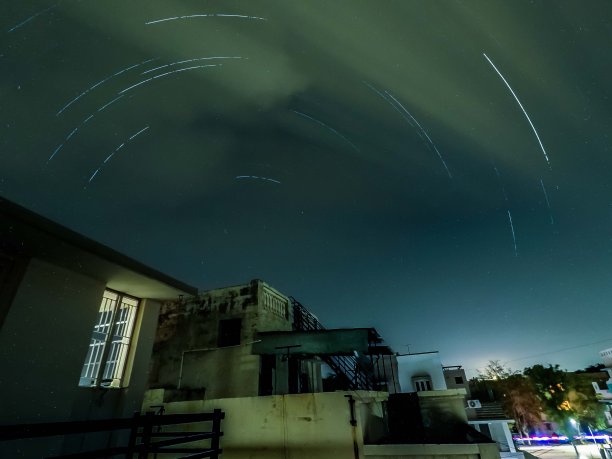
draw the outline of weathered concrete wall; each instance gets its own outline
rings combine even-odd
[[[382,402],[387,398],[387,393],[362,391],[340,392],[304,394],[178,402],[164,404],[168,413],[184,413],[209,412],[216,408],[225,411],[225,418],[222,422],[223,435],[221,442],[224,459],[331,459],[395,458],[428,459],[440,458],[455,459],[500,459],[496,444],[492,444],[364,445],[364,439],[375,441],[385,436]],[[164,388],[147,391],[143,407],[162,403],[164,398]],[[351,425],[351,415],[347,394],[355,400],[355,411],[356,427]]]
[[[259,355],[251,355],[251,344],[194,352],[188,352],[184,354],[183,370],[180,385],[180,389],[198,389],[205,388],[205,398],[211,398],[246,397],[258,395],[258,387],[260,363]]]
[[[133,337],[136,345],[129,388],[113,390],[103,390],[78,387],[79,379],[105,286],[102,282],[33,258],[29,264],[0,331],[0,391],[3,399],[0,405],[0,424],[10,424],[90,419],[130,414],[140,408],[145,387],[148,362],[151,352],[159,305],[151,302],[144,307],[139,335]],[[0,443],[0,457],[40,457],[60,452],[63,440],[60,436],[47,439]]]
[[[225,412],[225,418],[222,422],[223,437],[221,439],[224,459],[314,459],[318,458],[351,459],[363,456],[362,423],[357,409],[357,427],[351,426],[349,404],[344,392],[301,394],[258,397],[221,399],[201,401],[178,402],[166,404],[167,413],[186,413],[208,411],[218,408]],[[147,392],[146,404],[150,405],[160,403],[163,399],[163,390],[152,390]],[[354,398],[359,399],[359,393],[353,393]]]
[[[357,402],[356,407],[359,412],[359,418],[361,421],[364,443],[369,444],[373,444],[378,443],[389,435],[385,410],[382,403],[388,400],[389,394],[385,392],[373,392],[367,393],[360,391],[356,393]]]
[[[451,443],[456,442],[457,431],[456,426],[467,424],[467,417],[464,406],[465,389],[453,389],[451,390],[430,391],[418,392],[419,402],[423,424],[429,433],[442,442],[447,443]]]
[[[464,389],[449,389],[447,390],[425,391],[418,393],[421,410],[424,420],[430,412],[442,413],[449,418],[455,419],[464,424],[468,423],[464,403],[464,398],[466,393]]]
[[[196,301],[167,303],[162,306],[153,354],[149,388],[206,389],[205,398],[258,396],[259,356],[251,355],[251,345],[256,338],[257,332],[283,330],[291,330],[291,309],[287,298],[261,281],[255,280],[248,284],[202,292]],[[219,322],[226,319],[241,319],[240,346],[218,348]]]

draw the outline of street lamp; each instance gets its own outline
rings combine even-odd
[[[577,421],[575,419],[571,418],[569,418],[570,423],[575,427],[577,427]]]
[[[569,421],[572,426],[578,431],[578,435],[580,438],[580,430],[577,421],[573,418],[569,418]],[[579,457],[579,454],[575,443],[574,440],[571,440],[571,443],[574,448],[577,457]]]
[[[577,431],[579,436],[581,435],[580,428],[580,424],[573,418],[569,418],[569,420],[571,424]]]

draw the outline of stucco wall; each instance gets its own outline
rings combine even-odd
[[[418,392],[421,411],[425,425],[430,425],[431,421],[430,418],[451,419],[464,424],[467,423],[467,415],[464,407],[465,389],[450,389],[446,390]]]
[[[191,389],[206,389],[205,398],[258,396],[259,356],[251,354],[251,344],[257,337],[257,332],[291,330],[291,317],[288,299],[261,281],[255,280],[248,284],[208,291],[199,295],[197,301],[165,303],[162,307],[155,341],[149,387],[154,388],[178,388]],[[241,319],[240,346],[218,348],[219,321],[227,319]],[[284,309],[278,306],[284,301]]]
[[[251,355],[251,344],[234,346],[205,351],[193,352],[188,352],[184,354],[183,370],[181,380],[181,389],[205,389],[206,398],[220,398],[254,396],[258,395],[258,387],[260,362],[259,355]]]
[[[430,352],[432,353],[410,354],[397,356],[398,368],[398,377],[401,388],[401,392],[412,392],[416,391],[412,379],[414,377],[428,376],[431,380],[433,390],[443,390],[447,389],[440,359],[438,352]]]
[[[385,435],[382,403],[386,398],[386,393],[378,392],[354,391],[345,392],[281,395],[261,397],[235,398],[200,401],[176,402],[164,404],[168,413],[184,413],[209,412],[217,408],[225,411],[225,418],[222,422],[221,446],[223,450],[222,459],[331,459],[381,458],[388,459],[399,458],[422,459],[446,458],[451,459],[500,459],[496,444],[368,445],[364,445],[364,434],[368,441],[376,441]],[[143,407],[163,403],[164,389],[147,390]],[[355,401],[355,412],[356,426],[352,427],[349,403],[346,395],[352,396]],[[182,426],[176,429],[187,430]],[[452,398],[452,394],[445,399]]]
[[[363,444],[362,433],[362,425],[359,414],[360,410],[355,410],[359,424],[355,427],[351,426],[349,404],[344,392],[329,393],[298,394],[169,403],[165,405],[168,413],[186,413],[208,411],[219,408],[225,412],[225,418],[222,422],[223,435],[221,442],[223,459],[311,459],[316,458],[355,459],[354,442],[356,442],[359,455]],[[154,404],[163,400],[163,390],[152,390],[147,392],[146,404]],[[353,394],[357,399],[359,394]]]
[[[136,345],[129,388],[115,390],[100,390],[78,387],[79,378],[105,286],[102,282],[33,258],[29,264],[0,331],[0,392],[3,398],[0,411],[0,424],[12,424],[100,418],[130,414],[140,409],[159,308],[159,303],[148,302],[142,311],[141,326],[133,341]],[[60,436],[42,440],[29,440],[19,443],[0,443],[0,457],[40,457],[43,450],[47,455],[60,451],[63,440]]]
[[[77,394],[79,377],[105,286],[98,281],[38,260],[33,259],[29,264],[4,323],[0,335],[0,392],[5,395],[0,413],[0,422],[7,423],[41,422],[66,419],[70,417],[73,401]]]

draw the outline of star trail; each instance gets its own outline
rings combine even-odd
[[[610,75],[612,67],[606,48],[612,37],[610,2],[598,0],[583,4],[570,1],[488,0],[432,2],[277,1],[157,2],[12,2],[0,18],[0,195],[203,290],[237,284],[259,278],[304,303],[329,327],[375,327],[396,351],[409,341],[413,352],[439,350],[444,363],[474,370],[491,359],[511,362],[518,368],[536,363],[556,363],[573,370],[596,362],[603,343],[578,347],[606,335],[612,292],[612,224]],[[566,353],[546,354],[570,346]],[[589,310],[589,321],[577,313]]]

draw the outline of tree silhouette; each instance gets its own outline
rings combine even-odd
[[[542,407],[535,387],[528,378],[502,364],[497,360],[491,360],[485,368],[479,372],[479,377],[471,382],[472,393],[484,400],[497,401],[501,402],[505,412],[508,417],[515,420],[517,429],[525,437],[541,422]]]

